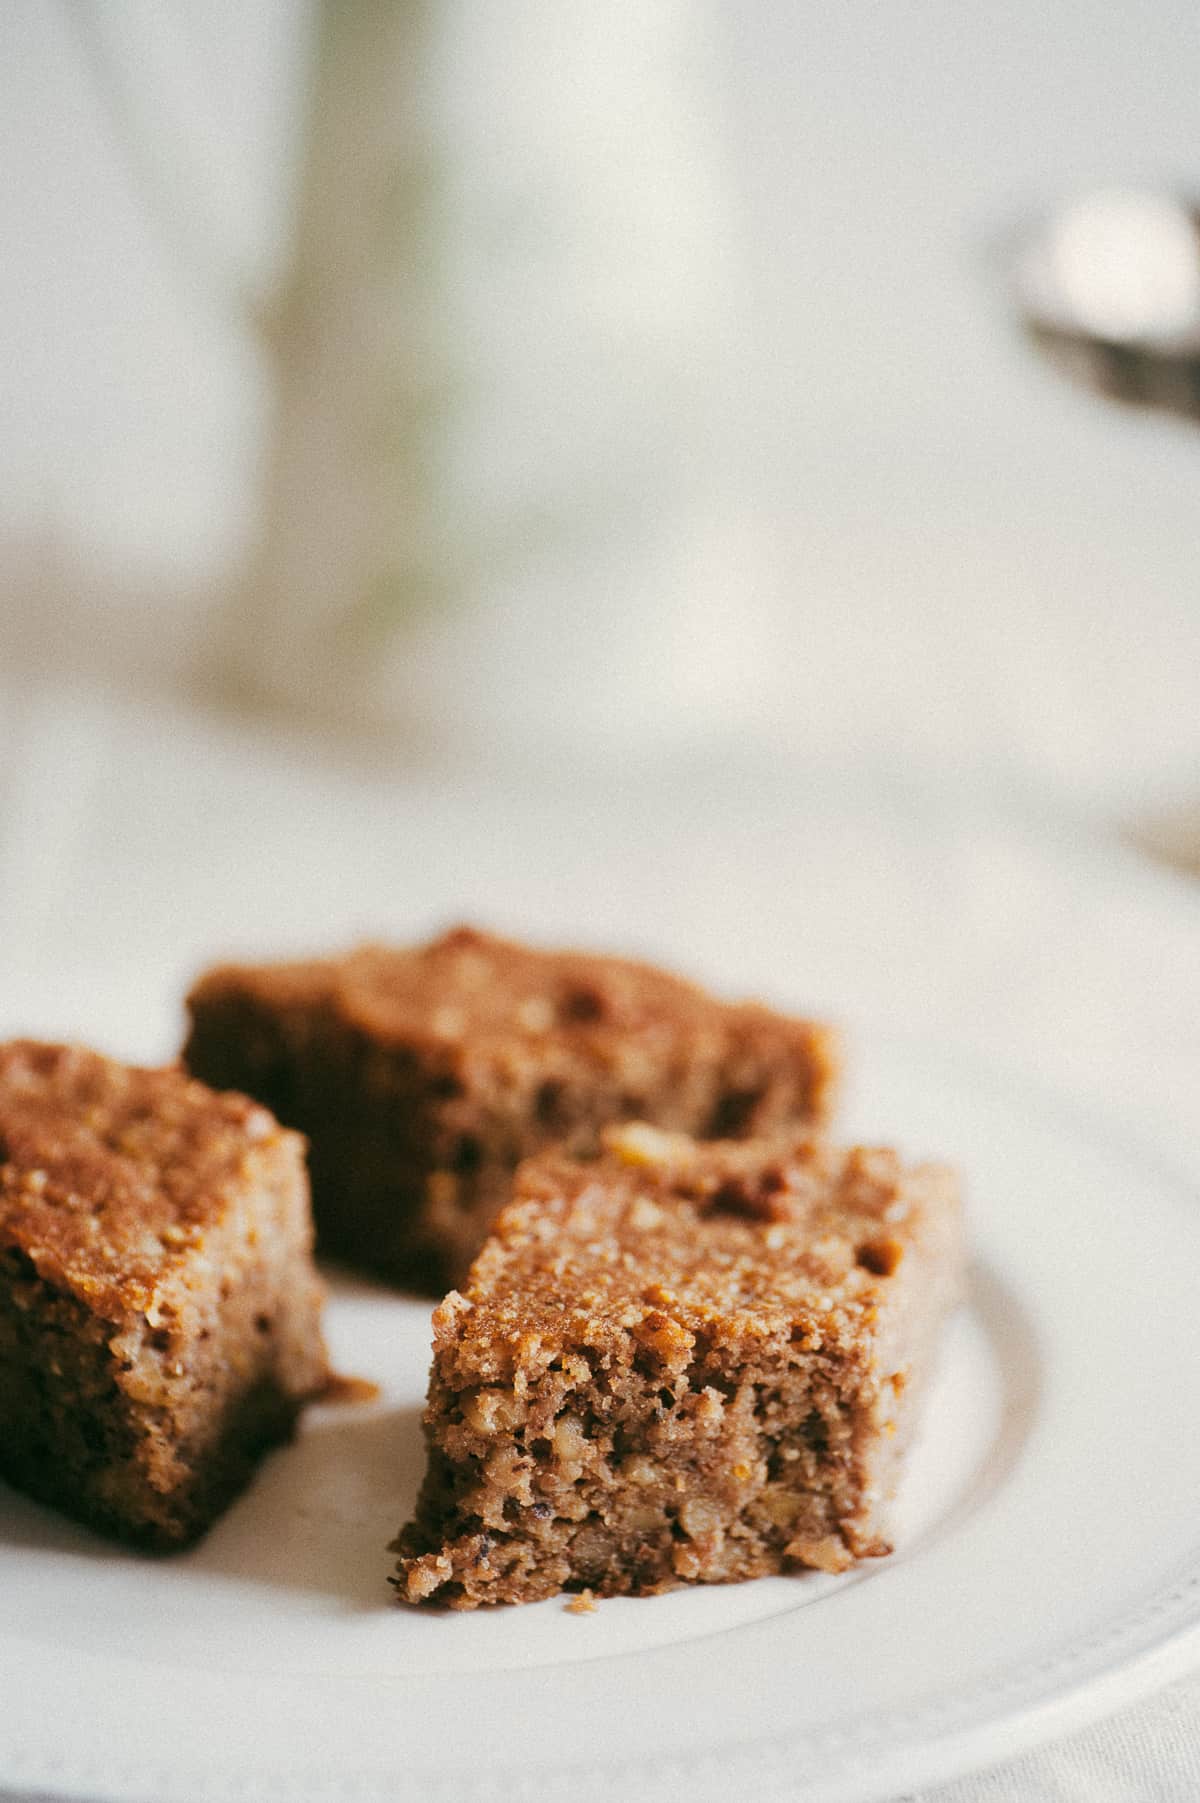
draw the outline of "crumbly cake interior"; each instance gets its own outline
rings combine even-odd
[[[591,1162],[553,1156],[527,1164],[464,1293],[452,1293],[435,1313],[435,1356],[425,1423],[431,1459],[414,1520],[397,1541],[399,1596],[457,1607],[534,1600],[568,1589],[645,1595],[684,1582],[725,1582],[806,1565],[831,1570],[889,1549],[881,1517],[941,1323],[962,1282],[961,1220],[955,1179],[942,1166],[902,1167],[894,1152],[838,1149],[813,1139],[708,1146],[638,1125],[609,1131],[605,1155]]]
[[[200,1533],[244,1482],[262,1450],[286,1436],[303,1401],[320,1389],[328,1373],[319,1323],[323,1292],[311,1262],[311,1226],[300,1140],[245,1097],[217,1095],[177,1071],[134,1070],[80,1049],[18,1042],[0,1052],[0,1476],[106,1532],[152,1547],[180,1546]]]
[[[464,1276],[509,1188],[516,1163],[554,1143],[593,1148],[603,1125],[636,1117],[704,1136],[739,1136],[824,1117],[837,1076],[837,1047],[829,1027],[784,1017],[756,1004],[724,1004],[673,975],[629,961],[590,954],[543,952],[461,927],[414,951],[366,946],[341,958],[278,966],[221,968],[207,974],[189,997],[191,1027],[184,1056],[192,1072],[217,1086],[244,1088],[309,1136],[314,1201],[322,1249],[397,1280],[438,1292]]]

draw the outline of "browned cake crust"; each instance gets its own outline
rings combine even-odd
[[[508,1189],[517,1162],[559,1140],[587,1149],[605,1124],[633,1117],[706,1136],[740,1136],[826,1116],[837,1073],[836,1041],[831,1029],[750,1004],[727,1005],[667,972],[616,958],[572,952],[546,953],[460,927],[420,949],[399,951],[369,945],[339,958],[274,966],[217,968],[202,979],[189,997],[191,1024],[184,1056],[190,1070],[210,1084],[248,1091],[309,1137],[314,1203],[322,1248],[401,1282],[437,1290],[463,1277]]]
[[[415,1517],[396,1542],[400,1598],[460,1607],[541,1599],[567,1588],[605,1595],[654,1593],[684,1582],[725,1582],[805,1566],[839,1571],[856,1558],[889,1552],[883,1513],[942,1321],[963,1286],[961,1211],[954,1174],[939,1165],[904,1168],[891,1150],[840,1150],[812,1138],[703,1145],[635,1123],[608,1131],[604,1155],[591,1162],[553,1155],[527,1163],[463,1293],[452,1292],[434,1314],[435,1354],[425,1421],[430,1463]]]
[[[323,1294],[311,1260],[311,1226],[301,1140],[246,1097],[216,1094],[178,1070],[135,1070],[80,1048],[17,1042],[0,1046],[0,1477],[106,1532],[152,1547],[180,1546],[202,1532],[247,1478],[262,1450],[289,1435],[301,1402],[319,1390],[328,1375],[319,1321]]]

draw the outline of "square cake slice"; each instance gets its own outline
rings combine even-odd
[[[262,1451],[289,1435],[301,1404],[320,1390],[328,1376],[320,1323],[323,1293],[311,1259],[312,1229],[301,1139],[244,1096],[216,1094],[177,1069],[131,1069],[85,1049],[21,1041],[0,1046],[0,1477],[102,1531],[151,1548],[172,1549],[196,1538],[243,1485]]]
[[[213,969],[192,991],[185,1061],[203,1081],[253,1094],[307,1136],[320,1247],[392,1280],[437,1293],[463,1278],[511,1184],[517,1162],[557,1141],[592,1150],[603,1125],[636,1117],[701,1136],[740,1137],[826,1116],[838,1066],[832,1030],[752,1004],[726,1004],[672,974],[622,959],[584,953],[539,951],[461,927],[418,949],[371,947],[312,963]]]
[[[633,1123],[607,1132],[602,1156],[586,1161],[553,1154],[523,1165],[513,1194],[461,1293],[452,1292],[434,1314],[434,1359],[425,1424],[430,1460],[414,1521],[400,1534],[397,1591],[403,1600],[461,1607],[542,1599],[565,1589],[645,1595],[688,1582],[728,1582],[804,1566],[839,1572],[855,1559],[889,1552],[885,1512],[944,1317],[964,1287],[961,1207],[954,1173],[938,1165],[904,1166],[890,1149],[839,1149],[814,1138],[704,1144]]]

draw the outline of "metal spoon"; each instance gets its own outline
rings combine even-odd
[[[1013,301],[1030,339],[1065,374],[1113,399],[1200,421],[1200,203],[1159,190],[1124,189],[1095,192],[1008,241],[1006,269]],[[1192,800],[1125,823],[1122,835],[1138,849],[1188,875],[1200,876],[1200,803]]]
[[[1200,204],[1165,191],[1132,189],[1096,191],[1014,238],[1009,244],[1008,275],[1014,304],[1031,339],[1066,375],[1117,400],[1200,419]]]

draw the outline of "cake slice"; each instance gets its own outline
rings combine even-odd
[[[16,1041],[0,1047],[0,1477],[106,1533],[152,1548],[180,1547],[201,1533],[245,1482],[263,1450],[288,1436],[299,1408],[328,1377],[320,1324],[322,1289],[311,1260],[311,1222],[301,1139],[244,1096],[216,1094],[176,1069],[134,1069],[79,1048]]]
[[[964,1286],[961,1210],[954,1174],[933,1164],[905,1168],[892,1150],[837,1148],[809,1137],[708,1145],[633,1123],[606,1133],[602,1156],[588,1161],[553,1154],[522,1166],[513,1194],[461,1293],[452,1292],[434,1314],[434,1360],[425,1425],[430,1461],[414,1520],[399,1537],[398,1596],[462,1608],[546,1598],[564,1589],[645,1595],[690,1582],[726,1582],[808,1566],[831,1572],[889,1551],[885,1511],[945,1316]]]
[[[752,1004],[727,1004],[669,973],[610,956],[540,951],[461,927],[416,950],[363,947],[344,956],[294,964],[220,967],[201,979],[188,999],[192,1025],[183,1056],[192,1072],[207,1082],[253,1094],[307,1136],[320,1247],[392,1280],[438,1293],[464,1277],[522,1159],[557,1141],[592,1149],[604,1124],[637,1117],[702,1136],[740,1136],[825,1117],[833,1093],[837,1060],[832,1030]]]

